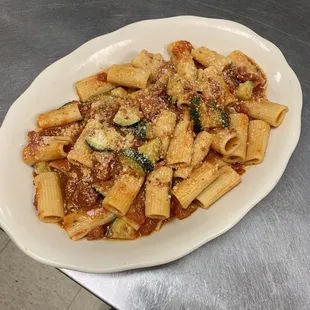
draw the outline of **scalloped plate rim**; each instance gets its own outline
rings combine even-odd
[[[243,30],[248,33],[256,37],[273,49],[273,53],[277,53],[277,57],[282,57],[294,81],[298,97],[300,116],[299,122],[296,125],[294,137],[294,142],[291,143],[283,164],[282,171],[277,176],[264,194],[259,197],[255,198],[253,203],[249,204],[247,210],[239,215],[228,225],[223,229],[219,231],[215,234],[202,240],[181,253],[170,254],[165,257],[146,262],[128,263],[121,266],[117,266],[109,268],[83,267],[76,265],[59,263],[54,260],[36,255],[34,252],[24,248],[22,244],[14,237],[14,231],[10,230],[3,216],[0,217],[0,225],[20,249],[26,254],[32,258],[42,263],[59,268],[69,269],[78,271],[94,273],[109,273],[155,266],[168,263],[176,260],[192,252],[201,246],[221,235],[226,232],[234,226],[258,203],[271,192],[281,178],[294,151],[298,143],[301,130],[301,120],[302,102],[303,104],[301,85],[295,73],[289,65],[280,49],[273,43],[265,39],[249,28],[239,23],[224,19],[218,19],[194,16],[187,15],[185,16],[169,17],[165,18],[144,20],[129,24],[119,29],[101,36],[96,37],[88,41],[67,55],[56,61],[50,65],[39,74],[21,96],[19,96],[11,106],[8,111],[0,129],[0,138],[4,139],[5,130],[8,129],[8,121],[13,113],[14,109],[18,109],[21,102],[22,97],[32,90],[33,85],[45,74],[53,67],[63,62],[82,51],[96,41],[110,36],[114,36],[122,32],[144,24],[151,24],[161,22],[186,19],[189,20],[212,23],[224,23]],[[4,214],[0,204],[0,214]]]

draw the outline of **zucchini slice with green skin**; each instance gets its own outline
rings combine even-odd
[[[139,122],[141,118],[140,116],[139,107],[137,106],[122,106],[116,114],[113,120],[113,121],[116,125],[123,126],[130,126],[135,124]]]
[[[140,121],[134,128],[133,134],[142,139],[146,139],[150,138],[151,124],[150,122],[144,121]]]
[[[107,238],[112,239],[132,240],[136,238],[138,235],[137,231],[125,221],[120,218],[118,218],[114,220],[114,221],[110,226],[108,231]]]
[[[239,100],[243,100],[244,101],[249,100],[251,99],[255,84],[251,81],[247,81],[243,83],[240,83],[236,91],[236,95]]]
[[[178,99],[176,95],[173,95],[169,96],[169,98],[170,102],[174,105],[176,105],[178,101]]]
[[[137,137],[144,140],[153,138],[152,129],[152,123],[142,120],[136,124],[131,126],[125,127],[119,127],[120,130],[126,134],[131,133]]]
[[[211,106],[217,110],[220,114],[220,122],[222,126],[222,127],[227,128],[229,127],[230,121],[229,115],[217,104],[215,103],[211,103]]]
[[[207,131],[212,128],[218,128],[222,127],[226,128],[229,127],[230,119],[226,112],[218,105],[215,103],[209,103],[205,104],[201,104],[199,108],[200,121],[203,128],[203,129]]]
[[[160,156],[161,149],[162,143],[160,138],[158,137],[155,138],[145,143],[141,146],[138,149],[139,153],[143,154],[148,158],[154,163],[155,163],[159,160]]]
[[[145,171],[143,169],[137,162],[130,158],[126,156],[120,155],[120,160],[123,167],[126,171],[133,171],[138,174],[138,175],[143,176],[145,175]]]
[[[92,103],[98,101],[109,103],[113,104],[115,102],[116,98],[116,97],[108,93],[99,93],[101,94],[94,95],[89,98],[88,101]]]
[[[147,157],[143,154],[142,154],[137,151],[133,149],[126,149],[120,153],[121,156],[129,159],[130,160],[135,162],[138,166],[142,168],[145,173],[148,173],[154,170],[154,165],[152,161]]]
[[[111,139],[109,139],[107,134],[105,130],[101,129],[94,129],[96,130],[91,130],[87,136],[86,135],[85,140],[90,147],[95,151],[100,151],[98,152],[106,151],[110,151],[114,148],[111,142]]]
[[[199,108],[202,102],[201,98],[199,97],[193,97],[191,101],[190,107],[189,110],[192,121],[193,119],[194,127],[194,131],[197,133],[203,130],[203,126],[202,126],[199,112]]]

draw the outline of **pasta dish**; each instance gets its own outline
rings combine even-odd
[[[85,237],[89,240],[106,239],[132,240],[159,230],[165,224],[176,218],[181,220],[187,218],[199,208],[206,209],[241,182],[241,177],[247,167],[259,164],[264,160],[271,128],[279,127],[288,111],[286,106],[269,101],[266,96],[267,76],[255,61],[237,49],[225,57],[206,47],[195,48],[189,41],[177,41],[168,45],[169,60],[165,60],[163,56],[143,50],[129,63],[117,64],[77,82],[75,86],[79,99],[67,103],[57,109],[41,114],[37,117],[37,129],[28,133],[28,141],[22,153],[24,163],[32,166],[35,189],[34,205],[40,221],[47,223],[56,223],[66,230],[72,240],[78,240]]]

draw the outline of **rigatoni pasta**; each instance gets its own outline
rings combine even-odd
[[[103,207],[119,216],[124,216],[126,214],[139,191],[144,181],[144,176],[136,176],[128,174],[124,174],[116,181],[114,185],[103,200]]]
[[[192,94],[191,95],[192,86],[189,82],[177,74],[173,75],[173,77],[172,75],[168,81],[167,88],[167,94],[171,97],[171,101],[176,104],[180,108],[185,107],[190,105]]]
[[[193,82],[196,80],[197,76],[197,69],[194,62],[193,58],[191,54],[193,47],[190,42],[186,41],[178,41],[171,43],[168,47],[168,52],[170,56],[171,60],[177,71],[180,76],[188,80]]]
[[[241,175],[246,172],[246,168],[263,162],[272,126],[279,127],[289,110],[286,106],[268,101],[266,95],[267,77],[263,70],[249,57],[240,51],[233,51],[226,57],[204,46],[196,47],[187,41],[166,42],[170,59],[166,60],[161,54],[143,50],[127,64],[114,64],[107,69],[79,81],[75,85],[79,101],[75,100],[57,109],[41,114],[37,117],[37,130],[28,132],[27,143],[22,152],[23,161],[32,167],[36,192],[34,203],[40,221],[56,224],[65,229],[72,240],[78,240],[85,237],[89,240],[108,239],[132,240],[158,231],[174,218],[182,220],[209,207],[241,182]]]
[[[31,143],[23,149],[23,159],[26,164],[31,165],[39,162],[48,161],[59,159],[66,158],[68,154],[65,149],[65,147],[73,144],[73,140],[69,137],[55,136],[42,136],[37,138],[37,139],[32,141],[36,143]]]
[[[205,162],[191,173],[188,179],[184,180],[178,184],[172,189],[172,193],[175,198],[181,206],[182,208],[186,209],[195,198],[212,182],[218,177],[218,171],[217,167],[209,163]]]
[[[177,120],[177,116],[174,112],[170,111],[162,111],[160,114],[154,121],[151,128],[152,136],[158,137],[160,138],[162,143],[161,148],[161,155],[163,158],[166,157],[166,154],[172,137],[174,132]]]
[[[132,60],[131,64],[135,67],[143,69],[150,71],[150,81],[155,81],[160,68],[164,66],[166,62],[162,55],[158,53],[157,54],[153,54],[146,51],[147,50],[142,50],[137,57]]]
[[[227,162],[236,163],[240,163],[244,162],[246,158],[246,154],[248,135],[248,122],[249,124],[248,118],[245,114],[239,113],[235,113],[237,114],[231,114],[230,117],[230,128],[231,130],[235,130],[239,138],[239,146],[229,155],[224,156],[224,160]]]
[[[182,116],[182,120],[176,125],[174,133],[172,138],[170,142],[167,154],[167,164],[172,167],[185,167],[190,165],[193,151],[193,145],[194,141],[192,123],[190,119],[189,115],[186,111]]]
[[[230,167],[226,165],[219,169],[218,174],[218,178],[207,187],[205,189],[202,193],[199,194],[195,201],[201,208],[205,209],[209,208],[212,204],[237,185],[241,182],[241,176]]]
[[[40,114],[37,121],[39,127],[42,128],[46,128],[59,126],[63,126],[73,122],[79,121],[83,119],[79,110],[77,101],[72,103],[68,104],[56,110],[51,111],[46,113]]]
[[[269,138],[270,132],[270,125],[263,121],[259,120],[254,120],[249,122],[248,138],[246,155],[245,162],[247,165],[258,164],[262,162],[264,158]]]
[[[157,219],[164,220],[170,218],[170,190],[172,182],[173,172],[171,168],[167,167],[159,167],[159,168],[150,173],[146,182],[146,191],[145,214],[147,218]]]
[[[109,92],[110,91],[116,87],[115,85],[107,82],[107,75],[106,70],[98,73],[82,80],[76,82],[75,86],[77,93],[79,97],[82,102],[85,102],[94,96]]]
[[[64,216],[64,228],[68,231],[69,237],[73,240],[78,240],[86,236],[89,232],[97,227],[107,224],[116,219],[116,215],[112,213],[107,211],[101,207],[97,207],[87,212],[84,211],[80,212],[73,212],[69,214]]]
[[[93,166],[92,153],[92,151],[90,147],[87,143],[86,141],[86,137],[89,133],[92,130],[96,129],[100,129],[103,127],[101,123],[96,120],[92,120],[88,122],[83,131],[74,145],[73,149],[69,152],[68,156],[68,160],[72,163],[82,164],[83,165],[90,168]]]
[[[188,178],[193,169],[197,167],[198,165],[202,163],[203,159],[206,157],[209,152],[213,137],[212,136],[212,135],[205,131],[201,131],[196,137],[193,147],[193,152],[192,156],[191,163],[188,167],[178,168],[175,172],[174,176],[177,177],[185,179]]]
[[[195,60],[197,61],[206,67],[212,66],[216,68],[218,72],[222,72],[222,71],[230,66],[231,62],[228,58],[221,55],[216,52],[211,50],[206,47],[201,47],[197,49],[193,49],[191,53]]]
[[[218,152],[223,155],[230,155],[239,147],[240,143],[240,139],[236,131],[235,130],[221,129],[219,130],[218,130],[213,134],[213,138],[212,142],[211,147]]]
[[[34,180],[36,190],[36,194],[38,217],[42,222],[51,223],[55,223],[59,222],[63,219],[64,215],[64,204],[61,189],[59,178],[57,173],[53,172],[48,172],[37,175]]]
[[[270,125],[274,127],[276,127],[280,126],[285,117],[286,113],[288,112],[288,108],[287,106],[271,102],[267,100],[260,100],[262,101],[252,102],[244,102],[243,104],[249,112],[251,117],[251,118],[261,120],[266,122]]]
[[[148,79],[150,75],[150,71],[146,69],[138,68],[128,65],[115,65],[111,66],[108,72],[107,77],[108,82],[116,84],[133,88],[142,88],[142,89],[146,87]]]

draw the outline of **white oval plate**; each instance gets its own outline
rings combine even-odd
[[[56,62],[43,71],[25,92],[11,107],[3,123],[0,133],[1,143],[0,168],[0,224],[20,248],[31,257],[43,263],[58,267],[96,273],[113,272],[162,264],[178,259],[225,232],[232,227],[254,206],[272,190],[282,175],[300,136],[302,99],[300,83],[278,48],[244,26],[230,21],[187,16],[145,21],[132,24],[114,32],[91,40],[67,56]],[[50,225],[39,222],[32,204],[33,196],[32,169],[24,164],[21,159],[21,152],[28,131],[34,128],[36,117],[39,113],[55,108],[77,97],[73,86],[75,82],[115,63],[129,62],[142,48],[152,52],[160,52],[167,56],[166,49],[168,43],[182,39],[188,40],[197,46],[204,45],[226,55],[236,49],[240,49],[258,62],[266,72],[269,79],[268,96],[271,100],[289,106],[290,110],[282,125],[277,129],[272,131],[265,161],[260,166],[250,169],[243,177],[242,183],[208,210],[199,210],[189,218],[182,221],[176,220],[163,228],[159,233],[131,242],[108,242],[104,241],[90,242],[83,240],[75,242],[71,241],[66,232],[55,225]]]

